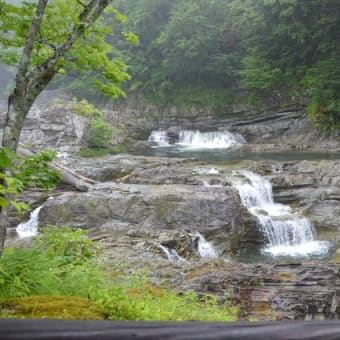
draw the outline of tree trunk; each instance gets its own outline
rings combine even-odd
[[[36,98],[40,92],[36,92],[36,93],[32,91],[31,96],[29,96],[30,100],[27,100],[24,95],[19,95],[17,89],[14,89],[8,100],[8,109],[4,128],[3,132],[2,147],[6,147],[12,151],[16,152],[19,142],[20,135],[23,124],[31,106]],[[5,240],[6,236],[6,232],[8,224],[8,208],[0,209],[0,257],[1,257],[4,247]],[[0,169],[0,172],[4,172],[4,169]],[[4,182],[3,185],[7,185]]]
[[[6,234],[8,219],[8,208],[4,209],[1,209],[0,214],[0,256],[1,258],[4,247],[6,238]]]
[[[21,130],[25,119],[32,104],[28,104],[24,97],[20,97],[12,93],[9,98],[8,103],[8,109],[4,128],[3,133],[2,146],[8,148],[15,153],[18,146]]]
[[[70,33],[63,44],[56,48],[53,54],[45,59],[41,64],[34,67],[31,62],[32,54],[34,50],[34,45],[36,41],[44,15],[48,0],[38,0],[35,13],[27,37],[17,71],[15,81],[15,87],[8,100],[8,109],[3,133],[2,146],[16,153],[23,123],[31,107],[35,100],[53,78],[59,70],[58,61],[64,58],[65,54],[72,48],[74,44],[84,33],[98,18],[109,4],[111,0],[91,0],[85,6],[80,2],[83,6],[83,10],[79,15],[79,23],[74,25],[70,23],[72,28]],[[0,257],[3,249],[4,237],[6,233],[6,211],[0,209]],[[78,189],[86,191],[86,187],[82,184],[78,184]],[[0,168],[0,172],[5,171]]]

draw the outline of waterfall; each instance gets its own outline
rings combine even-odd
[[[218,258],[218,254],[217,253],[213,247],[204,237],[201,233],[197,232],[196,235],[198,239],[197,248],[198,253],[200,257],[205,258]]]
[[[270,182],[258,175],[248,171],[238,171],[237,174],[245,177],[245,180],[238,181],[233,184],[238,191],[243,205],[247,208],[249,212],[257,218],[259,226],[266,237],[269,243],[263,251],[274,256],[280,255],[289,256],[306,256],[315,254],[320,255],[327,252],[329,246],[328,242],[314,241],[314,230],[312,225],[308,219],[296,213],[293,213],[291,207],[281,204],[273,202],[272,188]]]
[[[229,148],[239,146],[245,141],[242,136],[231,133],[227,131],[219,132],[220,131],[208,132],[192,131],[188,130],[184,130],[179,133],[178,145],[180,145],[195,148]]]
[[[197,130],[183,130],[179,132],[178,140],[175,145],[184,147],[188,147],[196,149],[212,149],[221,148],[226,149],[241,146],[245,141],[241,135],[232,133],[227,131],[201,132]],[[152,131],[148,139],[149,142],[155,143],[157,147],[164,147],[173,145],[175,144],[170,144],[168,135],[167,131],[161,130]]]
[[[149,142],[156,143],[158,147],[159,146],[169,146],[169,140],[167,135],[167,131],[163,131],[157,130],[159,131],[152,131],[148,139]]]
[[[172,249],[162,245],[159,245],[160,249],[164,250],[163,251],[166,255],[170,263],[171,262],[185,261],[185,259],[180,256],[179,255],[175,249]]]
[[[39,206],[39,207],[35,209],[31,212],[29,220],[21,223],[17,226],[16,231],[19,237],[19,238],[23,238],[30,237],[37,235],[38,233],[39,213],[42,207],[43,206]]]
[[[193,169],[193,173],[195,173],[201,175],[216,175],[220,173],[218,169],[214,168],[195,168]]]

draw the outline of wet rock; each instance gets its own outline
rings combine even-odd
[[[321,267],[318,263],[266,265],[252,265],[225,263],[221,263],[218,268],[210,267],[203,267],[194,271],[188,271],[185,279],[187,287],[192,285],[198,291],[204,293],[209,292],[227,296],[242,306],[242,310],[245,316],[249,318],[278,320],[285,319],[303,320],[318,319],[338,319],[340,310],[339,305],[340,301],[339,288],[339,271],[338,266],[324,263]]]
[[[57,225],[69,225],[93,230],[109,224],[113,225],[117,223],[121,225],[125,223],[136,225],[142,230],[165,230],[169,229],[199,231],[206,234],[209,239],[218,241],[221,252],[227,252],[238,247],[244,235],[248,236],[244,224],[246,211],[240,207],[239,197],[235,191],[229,187],[209,189],[201,186],[120,184],[110,183],[105,183],[94,186],[88,193],[65,193],[45,203],[40,213],[40,225],[48,224]]]
[[[54,150],[72,152],[79,151],[88,125],[88,118],[74,114],[68,105],[63,105],[63,102],[69,101],[69,96],[60,91],[45,91],[40,95],[35,103],[32,107],[24,123],[20,138],[20,142],[32,146],[37,149],[44,149],[48,148]],[[5,120],[6,106],[5,101],[0,103],[0,128],[2,128],[2,124]]]

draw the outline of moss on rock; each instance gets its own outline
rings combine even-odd
[[[87,299],[73,296],[30,296],[5,300],[0,302],[0,317],[30,318],[66,319],[75,319],[82,320],[86,319],[97,320],[102,320],[106,318],[106,314],[104,308],[91,302]]]

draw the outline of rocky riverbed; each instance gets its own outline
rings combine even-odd
[[[339,245],[339,179],[340,161],[293,161],[287,162],[259,161],[246,161],[230,165],[209,165],[196,160],[156,158],[126,155],[118,155],[99,159],[65,158],[63,163],[81,174],[99,181],[87,192],[64,191],[44,203],[40,213],[40,228],[47,224],[68,225],[89,229],[92,237],[101,242],[105,250],[105,260],[113,267],[123,264],[130,272],[147,267],[154,283],[165,282],[179,292],[187,290],[216,294],[221,301],[227,298],[241,305],[242,317],[261,319],[333,319],[338,317],[340,305],[339,289],[340,277],[336,249]],[[261,245],[266,241],[258,228],[255,218],[242,206],[237,190],[232,186],[234,170],[240,168],[247,169],[264,176],[272,181],[275,200],[291,204],[296,211],[301,211],[314,222],[317,238],[332,242],[332,251],[327,259],[310,261],[306,258],[290,258],[279,261],[267,258],[265,262],[246,263],[239,257],[240,249]],[[199,235],[203,235],[214,248],[218,256],[202,257],[198,249]],[[170,258],[163,248],[176,251],[178,257]]]
[[[92,237],[103,244],[105,261],[114,268],[118,265],[132,271],[148,268],[152,280],[156,283],[165,282],[179,292],[193,290],[199,293],[214,293],[221,301],[228,299],[240,305],[243,318],[270,319],[338,319],[340,312],[340,276],[338,264],[340,260],[340,159],[302,160],[235,160],[228,164],[218,163],[214,164],[194,159],[135,156],[126,154],[95,159],[84,159],[74,154],[58,160],[69,168],[96,181],[87,192],[79,192],[70,187],[61,186],[57,191],[27,193],[24,198],[34,207],[43,204],[39,216],[39,229],[48,224],[67,225],[88,229]],[[203,114],[192,110],[180,118],[181,111],[170,110],[168,116],[141,119],[143,113],[128,107],[107,113],[115,125],[125,115],[136,118],[136,124],[132,124],[133,119],[127,119],[125,126],[132,139],[130,146],[137,145],[147,146],[146,137],[153,127],[165,129],[175,137],[181,129],[207,127],[218,130],[228,130],[242,134],[247,143],[240,147],[239,152],[283,150],[339,151],[339,136],[335,133],[323,135],[313,129],[301,110],[289,110],[246,119],[217,119],[209,112]],[[238,169],[248,170],[261,176],[272,183],[274,201],[291,205],[293,214],[298,213],[312,221],[316,239],[329,242],[329,252],[314,259],[307,257],[295,257],[278,258],[267,256],[256,256],[268,241],[254,215],[243,205],[235,183],[239,176]],[[73,115],[70,109],[64,109],[60,102],[53,102],[43,95],[30,114],[25,127],[22,140],[39,148],[51,147],[60,151],[75,152],[81,147],[87,124],[86,118]],[[8,243],[13,245],[18,218],[13,216]],[[143,105],[144,113],[151,108]]]

